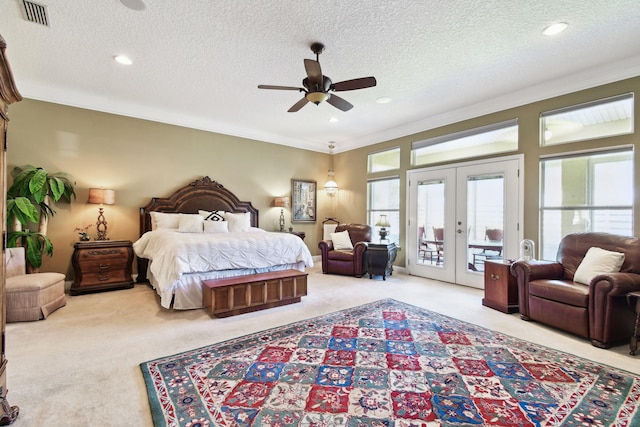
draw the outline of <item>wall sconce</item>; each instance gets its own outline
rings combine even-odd
[[[97,233],[96,240],[108,240],[107,235],[107,223],[104,216],[103,205],[115,205],[115,191],[101,188],[89,188],[89,194],[88,203],[93,204],[100,204],[98,217],[96,225]]]
[[[289,197],[276,197],[274,200],[274,206],[283,208],[282,209],[281,209],[279,221],[279,231],[282,232],[284,231],[285,222],[284,213],[284,209],[285,207],[289,207],[290,201],[289,202]]]
[[[333,170],[329,170],[328,175],[329,179],[324,186],[325,193],[329,196],[334,197],[338,190],[338,186],[337,183],[333,180],[334,172]]]
[[[380,242],[384,241],[382,240],[387,240],[388,231],[386,228],[391,226],[389,222],[386,214],[381,214],[377,221],[375,225],[377,227],[382,227],[379,232],[380,238]]]

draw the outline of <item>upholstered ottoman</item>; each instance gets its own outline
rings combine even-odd
[[[34,321],[44,319],[51,313],[67,304],[64,290],[65,280],[65,274],[51,272],[43,273],[25,274],[24,248],[8,248],[7,253],[6,276],[6,322]]]

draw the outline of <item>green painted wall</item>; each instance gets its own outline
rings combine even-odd
[[[116,205],[105,208],[111,239],[136,239],[138,235],[138,209],[154,196],[165,197],[188,182],[206,175],[221,183],[243,200],[249,200],[260,209],[260,226],[271,231],[278,227],[279,209],[272,206],[274,196],[289,194],[291,178],[316,180],[320,189],[324,185],[331,160],[329,155],[246,139],[32,100],[24,100],[10,107],[8,160],[9,170],[16,165],[30,164],[47,168],[50,172],[65,171],[76,177],[78,199],[69,205],[58,205],[58,215],[51,220],[49,232],[55,246],[54,258],[46,259],[43,269],[71,273],[70,259],[77,236],[73,228],[96,221],[97,207],[86,203],[89,188],[102,186],[116,190]],[[538,163],[540,156],[605,147],[637,144],[638,133],[550,147],[539,147],[538,120],[541,112],[629,92],[640,93],[640,77],[622,81],[517,107],[334,155],[335,179],[340,187],[337,197],[330,198],[318,190],[318,221],[313,224],[294,224],[295,229],[307,232],[306,242],[313,254],[318,256],[317,243],[322,237],[322,219],[335,216],[343,222],[364,222],[366,218],[366,179],[395,175],[401,178],[401,195],[406,193],[406,171],[412,169],[410,150],[412,142],[515,118],[519,119],[519,152],[525,156],[525,180],[524,235],[537,241],[538,229]],[[393,147],[401,147],[400,170],[367,175],[367,154]],[[405,251],[400,251],[395,264],[401,266],[405,264]],[[636,95],[635,122],[640,124],[640,107]],[[406,200],[401,200],[401,220],[404,224]],[[635,205],[640,207],[640,196],[636,190]],[[636,174],[636,188],[640,188],[640,174]],[[640,165],[636,155],[635,169],[640,172]],[[404,229],[399,244],[404,247]],[[635,229],[639,229],[640,221],[636,218]],[[291,214],[286,211],[287,225]]]

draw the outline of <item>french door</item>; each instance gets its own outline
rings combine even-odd
[[[474,162],[408,171],[407,176],[408,187],[407,270],[409,274],[480,288],[484,287],[484,263],[488,260],[514,259],[518,257],[519,242],[523,238],[519,225],[522,221],[522,192],[520,174],[522,167],[522,155],[517,155],[489,161]]]

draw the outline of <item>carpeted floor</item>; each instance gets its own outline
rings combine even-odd
[[[390,299],[386,299],[147,362],[141,364],[155,426],[316,426],[414,426],[424,422],[447,425],[520,426],[640,425],[639,401],[640,377],[628,372],[598,364],[427,310]]]
[[[153,425],[144,382],[139,363],[205,346],[386,298],[392,298],[535,343],[573,354],[603,364],[640,374],[640,357],[629,356],[627,343],[608,350],[592,347],[588,341],[535,323],[521,321],[518,314],[508,315],[481,305],[482,291],[406,275],[396,272],[385,281],[321,274],[319,264],[309,271],[309,293],[300,303],[223,319],[212,319],[203,310],[171,311],[162,309],[154,292],[145,285],[137,285],[132,289],[68,297],[67,304],[44,321],[8,324],[6,332],[8,396],[9,404],[20,406],[20,415],[13,425],[20,427],[46,426],[119,426],[149,427]]]

